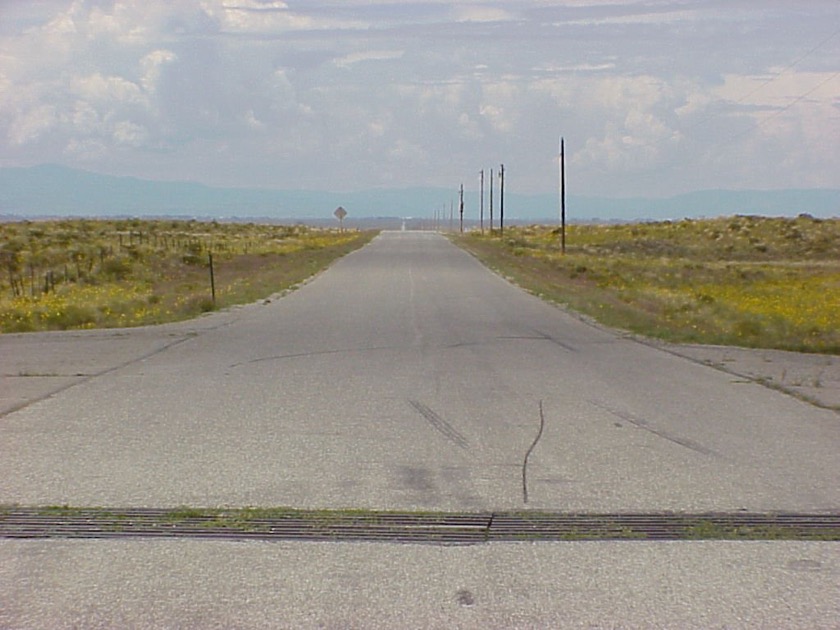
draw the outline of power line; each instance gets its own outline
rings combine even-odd
[[[809,90],[795,98],[787,104],[763,119],[757,121],[749,128],[729,138],[722,146],[727,146],[751,133],[790,109],[832,80],[840,76],[840,70],[831,75]]]
[[[727,101],[734,105],[740,104],[757,93],[811,56],[840,34],[840,28],[838,28],[777,72],[757,86],[743,94],[736,100],[719,99],[719,101]],[[728,146],[756,130],[790,109],[815,92],[825,84],[840,76],[840,72],[836,72],[805,92],[794,97],[789,102],[769,116],[756,122],[747,129],[730,137],[718,145],[722,147]],[[674,132],[684,135],[689,132],[727,114],[718,110],[684,127],[673,129]],[[631,150],[637,150],[641,148],[659,149],[662,142],[651,140],[632,145]]]
[[[816,52],[840,33],[840,29],[838,29],[822,40],[816,45],[783,68],[768,79],[732,102],[734,104],[740,104],[750,97],[759,92],[768,85],[776,80],[788,71]],[[687,132],[704,125],[710,121],[723,115],[718,112],[713,112],[707,116],[680,130],[683,133]],[[798,97],[783,109],[788,109],[808,95],[836,76],[834,75],[812,90],[805,94]]]
[[[752,90],[743,95],[743,96],[734,102],[739,104],[762,89],[767,85],[778,79],[778,78],[797,65],[802,61],[814,53],[840,33],[840,29],[834,30],[834,32],[808,51]]]
[[[840,71],[836,71],[806,91],[794,97],[788,102],[769,115],[760,120],[756,120],[747,128],[716,144],[716,148],[728,147],[757,130],[786,112],[828,83],[840,76]],[[779,72],[756,88],[743,95],[738,100],[730,102],[737,105],[756,93],[816,51],[840,33],[840,28],[802,55]],[[718,111],[684,128],[673,130],[682,134],[704,125],[710,121],[725,115]],[[642,148],[658,149],[661,145],[659,142],[647,141],[633,145],[632,149],[636,150]]]

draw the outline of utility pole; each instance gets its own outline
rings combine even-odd
[[[560,192],[561,246],[561,253],[565,255],[566,249],[566,224],[565,201],[565,168],[564,145],[564,139],[561,135],[560,142],[559,171],[560,171]]]
[[[464,230],[463,220],[464,216],[464,190],[463,183],[461,183],[460,188],[460,199],[459,203],[460,223],[460,233],[463,234]]]
[[[216,301],[215,279],[214,272],[213,255],[211,250],[208,254],[209,254],[209,266],[210,278],[212,303],[215,307]]]
[[[491,167],[490,171],[489,190],[489,229],[491,236],[493,232],[493,170]]]
[[[482,236],[484,232],[484,168],[480,172],[480,229]]]
[[[450,200],[450,204],[449,223],[449,232],[453,232],[454,230],[454,202],[451,198]]]
[[[504,164],[501,164],[500,167],[499,177],[500,181],[500,234],[503,235],[504,227]]]

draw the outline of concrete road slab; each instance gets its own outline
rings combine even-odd
[[[546,509],[565,511],[837,511],[840,506],[840,425],[837,414],[761,385],[761,364],[746,376],[707,362],[750,361],[739,350],[691,350],[687,357],[590,325],[511,286],[437,235],[389,232],[336,264],[318,280],[279,300],[171,326],[133,330],[0,336],[0,503],[158,507],[186,505],[391,508],[454,510]],[[230,542],[199,540],[5,540],[0,541],[0,627],[20,628],[563,627],[624,628],[835,628],[840,617],[840,545],[820,542],[570,542],[438,547],[417,545]],[[810,378],[814,389],[833,389],[833,363]],[[772,367],[798,358],[773,354]]]
[[[227,325],[235,321],[241,308],[255,308],[249,305],[189,321],[164,325],[132,328],[7,334],[0,335],[0,417],[27,405],[58,393],[74,385],[99,376],[172,347],[196,335]]]
[[[188,328],[91,335],[90,375],[84,381],[5,416],[0,427],[0,497],[5,503],[164,507],[177,505],[460,510],[544,509],[572,511],[743,510],[832,511],[840,507],[839,424],[836,413],[579,320],[510,285],[438,235],[389,232],[340,261],[318,279],[285,298]],[[57,372],[67,375],[62,357],[73,353],[56,351]]]
[[[525,543],[454,547],[411,545],[303,543],[231,543],[188,540],[164,541],[5,541],[0,542],[0,627],[24,629],[117,628],[619,628],[729,628],[835,629],[840,615],[840,544],[811,542]]]

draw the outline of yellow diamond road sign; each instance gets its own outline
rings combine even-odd
[[[347,214],[347,212],[343,207],[339,206],[334,212],[334,216],[340,220],[341,221]]]

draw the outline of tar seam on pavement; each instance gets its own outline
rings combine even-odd
[[[542,437],[545,425],[545,419],[542,399],[539,402],[539,409],[540,423],[538,433],[525,454],[522,467],[522,481],[523,499],[524,505],[528,503],[527,468],[529,458],[532,452]]]

